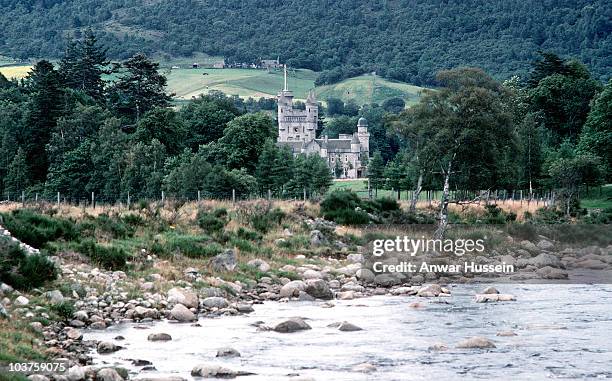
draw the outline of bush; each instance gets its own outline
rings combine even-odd
[[[612,224],[612,207],[610,207],[602,210],[596,210],[590,211],[590,213],[583,218],[583,222],[587,224]]]
[[[41,254],[27,255],[17,244],[2,237],[0,244],[0,281],[4,282],[19,290],[27,290],[42,286],[45,282],[53,280],[57,278],[57,269],[54,263],[48,259],[47,255]]]
[[[194,258],[210,257],[218,254],[223,251],[223,247],[216,243],[210,241],[208,237],[201,237],[186,235],[177,235],[169,237],[165,247],[165,252],[178,253],[187,257]]]
[[[201,211],[197,215],[196,219],[199,227],[209,234],[220,232],[225,226],[226,222],[217,215],[215,214],[211,214]]]
[[[76,309],[74,305],[71,301],[62,301],[62,302],[55,304],[51,305],[51,310],[55,312],[58,315],[65,320],[69,320],[73,318]]]
[[[122,220],[127,224],[133,226],[140,226],[144,225],[145,221],[142,217],[136,214],[131,213],[123,216],[122,215]]]
[[[250,223],[252,227],[256,230],[265,234],[273,228],[279,225],[282,221],[285,216],[284,212],[278,208],[273,208],[275,209],[268,210],[262,213],[256,213],[251,216]]]
[[[368,213],[362,209],[378,209],[380,206],[373,203],[365,203],[352,191],[341,190],[330,193],[321,203],[321,211],[325,219],[331,220],[344,225],[352,225],[367,224],[370,220]]]
[[[41,248],[48,242],[63,239],[68,242],[79,239],[79,232],[73,221],[42,215],[26,209],[14,210],[11,214],[2,214],[3,226],[12,233],[11,234],[23,242],[37,248]]]
[[[237,231],[236,232],[237,237],[251,241],[261,241],[263,238],[262,234],[258,233],[259,232],[249,230],[242,227],[239,227]]]
[[[113,246],[103,246],[98,244],[92,240],[86,240],[75,246],[75,250],[84,255],[90,258],[92,262],[106,269],[113,270],[120,270],[125,268],[126,266],[128,255],[124,249]]]
[[[106,214],[101,214],[97,217],[84,221],[80,226],[82,232],[91,231],[90,236],[96,236],[92,233],[99,231],[108,234],[113,238],[120,239],[130,238],[134,236],[135,232],[135,228],[131,225],[127,224],[124,220],[117,217],[111,217]]]

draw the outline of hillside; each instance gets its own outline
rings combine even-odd
[[[275,97],[283,82],[282,72],[268,72],[264,70],[242,69],[175,69],[167,72],[169,89],[178,99],[189,99],[212,90],[218,90],[230,95],[238,95],[242,97]],[[296,70],[289,73],[288,85],[298,99],[305,99],[309,90],[314,88],[316,94],[319,100],[334,97],[347,101],[353,98],[358,104],[371,103],[381,103],[386,99],[393,97],[401,97],[409,104],[414,103],[418,100],[420,92],[423,88],[399,82],[386,80],[374,75],[365,75],[347,79],[336,84],[315,87],[315,80],[317,73],[307,70]]]
[[[585,62],[600,80],[608,78],[612,64],[606,55],[612,43],[612,20],[609,2],[605,0],[527,0],[508,2],[503,0],[479,1],[449,0],[389,0],[382,2],[370,0],[270,0],[262,2],[203,0],[136,0],[128,2],[115,0],[0,0],[0,55],[18,58],[59,57],[68,37],[77,37],[89,25],[100,33],[101,40],[110,47],[109,54],[114,59],[126,58],[140,51],[172,57],[186,57],[198,53],[225,57],[228,62],[250,62],[279,56],[292,67],[323,71],[317,82],[324,84],[374,71],[384,77],[422,85],[432,85],[435,72],[441,69],[458,66],[480,66],[500,79],[525,73],[538,50],[550,50],[565,56],[574,56]]]

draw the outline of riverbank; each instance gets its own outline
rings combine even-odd
[[[33,380],[114,380],[147,377],[147,364],[130,368],[131,374],[119,369],[100,372],[103,368],[123,366],[102,361],[106,355],[132,358],[130,344],[104,334],[125,326],[164,327],[186,330],[212,318],[249,319],[263,309],[268,314],[272,305],[280,311],[286,306],[312,305],[323,310],[332,310],[347,303],[358,305],[383,295],[400,297],[405,308],[417,310],[431,304],[446,304],[453,300],[456,284],[491,281],[496,278],[479,278],[463,273],[452,276],[430,272],[409,277],[372,273],[365,267],[369,241],[375,237],[398,235],[398,227],[379,226],[372,230],[343,227],[319,218],[316,205],[310,204],[282,202],[269,204],[256,203],[234,206],[224,203],[186,204],[169,208],[145,208],[113,214],[113,209],[94,217],[75,209],[56,211],[53,216],[70,217],[77,223],[88,222],[90,231],[97,242],[131,249],[128,261],[123,270],[104,269],[74,248],[79,246],[61,239],[47,246],[56,248],[52,258],[60,270],[58,279],[42,288],[19,292],[3,284],[0,293],[1,304],[11,322],[17,322],[9,335],[4,328],[3,342],[13,342],[19,335],[20,346],[6,348],[1,359],[5,364],[24,361],[61,361],[67,364],[66,372],[48,376],[27,372]],[[567,243],[536,234],[532,240],[513,238],[505,232],[497,232],[499,245],[476,258],[482,263],[491,264],[513,262],[518,271],[516,281],[571,281],[573,272],[586,269],[608,272],[611,268],[612,246],[592,246],[572,247]],[[280,313],[273,319],[267,319],[250,329],[278,337],[311,325],[310,320],[294,321],[288,318],[301,314]],[[502,293],[478,298],[472,290],[468,308],[474,308],[484,302],[515,303],[518,297],[501,288]],[[126,221],[138,221],[129,237],[117,233],[119,222],[129,225]],[[367,324],[362,320],[348,322],[361,328]],[[490,235],[500,229],[488,227],[482,231]],[[167,333],[174,339],[173,331],[152,333]],[[159,337],[150,342],[165,341]],[[215,253],[206,251],[215,246]]]

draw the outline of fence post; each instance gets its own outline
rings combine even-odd
[[[127,197],[127,208],[129,211],[130,207],[130,194],[128,190]]]
[[[236,193],[235,189],[232,189],[232,203],[235,203],[236,201]]]
[[[303,200],[306,201],[307,199],[306,187],[304,187],[303,190]]]
[[[268,200],[272,199],[271,198],[271,190],[269,189],[268,188],[267,195]]]
[[[57,195],[57,206],[59,209],[60,203],[60,193],[58,190]]]
[[[199,189],[197,192],[197,202],[199,203],[201,200],[201,192]]]
[[[35,202],[37,205],[38,201],[38,193],[36,193],[35,196]]]
[[[21,197],[22,201],[22,206],[25,207],[25,193],[22,189]]]
[[[165,201],[165,195],[163,190],[161,193],[161,201],[163,205]]]
[[[91,199],[92,209],[96,210],[95,209],[95,195],[93,190],[91,193]]]

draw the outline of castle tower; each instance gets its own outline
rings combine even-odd
[[[353,134],[350,145],[351,145],[351,152],[359,154],[361,151],[361,146],[360,141],[357,135],[358,134]]]
[[[278,142],[309,142],[315,139],[318,115],[318,105],[312,91],[308,96],[306,103],[306,110],[297,109],[293,107],[293,93],[288,89],[287,72],[287,68],[285,64],[284,71],[284,88],[277,94],[278,108]]]
[[[362,117],[358,120],[357,129],[357,136],[361,144],[361,150],[364,152],[369,153],[369,140],[370,134],[368,131],[368,124],[366,119]]]

